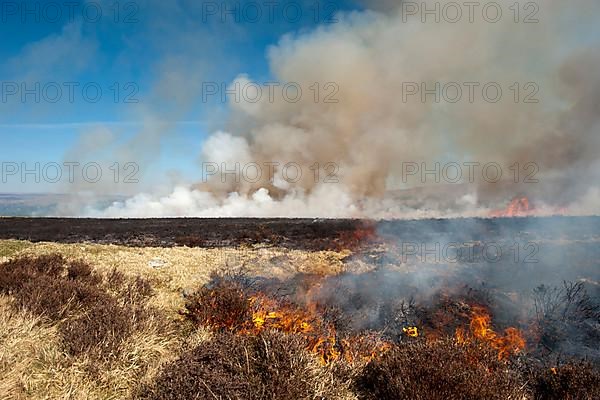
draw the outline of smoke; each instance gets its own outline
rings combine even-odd
[[[257,102],[247,96],[229,97],[230,116],[220,129],[204,142],[200,157],[202,176],[196,184],[177,186],[170,195],[139,194],[102,210],[86,209],[83,214],[98,216],[244,216],[421,217],[484,215],[506,204],[513,196],[528,196],[540,211],[551,214],[559,209],[572,214],[599,214],[598,177],[600,80],[596,72],[600,57],[596,19],[600,6],[595,0],[578,0],[570,3],[551,1],[538,4],[539,10],[520,9],[518,16],[505,5],[499,22],[488,22],[477,8],[472,23],[466,13],[455,23],[422,14],[422,8],[434,9],[436,2],[414,3],[420,10],[408,9],[405,2],[365,11],[337,15],[339,22],[300,34],[288,34],[267,51],[273,80],[283,84],[292,82],[303,91],[298,102],[285,98],[279,85],[271,99],[266,83],[255,82],[264,94]],[[443,166],[477,162],[474,179],[466,178],[468,168],[462,167],[462,179],[450,183]],[[483,166],[493,162],[503,174],[497,180],[481,174]],[[231,83],[230,89],[247,87],[253,80],[243,73]],[[241,172],[250,164],[259,166],[261,174],[250,179]],[[419,173],[407,176],[407,166],[419,166]],[[459,101],[453,101],[457,86],[463,91]],[[538,23],[524,23],[524,19],[536,17]],[[446,92],[434,89],[450,83]],[[497,101],[496,87],[503,93]],[[408,96],[408,89],[420,91]],[[426,169],[435,173],[421,175]]]

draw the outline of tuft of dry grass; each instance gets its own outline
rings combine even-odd
[[[43,324],[40,318],[21,310],[15,310],[11,304],[11,299],[7,296],[0,295],[0,391],[3,399],[19,399],[27,397],[31,390],[32,371],[42,364],[45,359],[60,357],[58,336],[56,327],[49,325]]]
[[[0,240],[0,262],[6,261],[6,259],[15,255],[26,249],[33,244],[27,241],[13,240]]]

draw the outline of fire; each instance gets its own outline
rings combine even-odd
[[[404,326],[403,331],[407,336],[412,337],[417,337],[419,336],[418,329],[417,327],[405,327]]]
[[[334,240],[337,242],[338,249],[343,250],[349,250],[356,249],[360,248],[362,244],[374,241],[377,236],[376,234],[376,230],[374,226],[364,226],[351,231],[347,231],[340,233],[339,237]]]
[[[252,311],[251,322],[241,332],[248,334],[257,334],[265,330],[277,330],[286,333],[303,335],[307,342],[307,349],[318,355],[322,363],[326,364],[340,357],[334,328],[324,323],[316,312],[316,306],[307,311],[294,305],[282,303],[276,300],[263,295],[256,295],[249,298]]]
[[[535,210],[535,209],[527,197],[515,197],[508,205],[504,210],[497,210],[492,212],[491,215],[493,217],[510,217],[527,216],[532,214]]]
[[[342,339],[341,343],[343,352],[342,353],[346,362],[351,364],[358,363],[367,363],[374,359],[383,355],[392,348],[392,344],[372,335],[364,335],[360,336],[356,336],[348,339]]]
[[[384,353],[391,348],[391,344],[374,337],[364,336],[357,336],[339,340],[334,326],[325,322],[318,310],[318,304],[309,302],[306,308],[301,308],[296,305],[284,303],[264,295],[260,294],[248,298],[252,311],[252,318],[242,327],[231,327],[243,334],[257,334],[266,330],[276,330],[286,333],[302,335],[306,342],[306,349],[317,356],[319,360],[324,366],[342,357],[348,363],[360,362],[368,362]],[[408,327],[407,335],[415,337],[419,334],[416,327]]]
[[[498,359],[506,359],[511,355],[522,351],[525,347],[525,341],[521,333],[517,328],[511,327],[504,330],[504,335],[500,335],[493,330],[491,326],[491,317],[483,307],[473,307],[472,311],[472,315],[470,323],[470,335],[462,328],[456,329],[455,337],[458,343],[465,343],[469,341],[470,337],[485,342],[498,351]]]
[[[303,294],[299,303],[288,301],[260,292],[246,292],[234,284],[222,282],[218,289],[212,289],[201,294],[202,307],[192,311],[202,323],[215,329],[233,332],[244,335],[257,335],[264,331],[275,330],[283,333],[298,335],[305,341],[307,350],[316,355],[324,366],[340,358],[351,363],[360,362],[368,362],[384,353],[392,346],[377,335],[357,335],[340,338],[333,323],[326,318],[323,308],[315,299],[314,291],[320,284],[313,284],[311,288]],[[419,335],[415,327],[410,327],[406,334],[410,336]]]
[[[309,313],[289,305],[282,305],[274,300],[261,295],[262,296],[254,296],[250,298],[250,303],[253,310],[252,319],[253,325],[250,330],[254,333],[258,333],[265,329],[273,329],[282,331],[288,333],[308,333],[313,330],[314,320],[317,318]]]

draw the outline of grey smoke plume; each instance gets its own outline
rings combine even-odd
[[[277,90],[274,102],[265,95],[258,101],[230,101],[231,116],[221,130],[205,141],[200,162],[233,165],[278,163],[273,176],[264,173],[258,182],[223,180],[220,174],[190,187],[179,186],[170,195],[159,197],[144,193],[102,211],[86,210],[89,214],[113,216],[211,215],[232,216],[393,216],[398,217],[486,215],[516,196],[529,196],[543,214],[562,208],[573,214],[596,214],[600,211],[599,182],[600,78],[597,73],[600,57],[600,30],[596,22],[600,4],[594,0],[578,0],[571,2],[549,1],[538,4],[537,23],[522,23],[531,10],[520,10],[518,24],[508,4],[502,3],[503,15],[497,23],[486,22],[477,8],[472,23],[465,13],[459,22],[434,21],[435,16],[408,15],[404,1],[391,10],[389,3],[380,11],[357,12],[338,16],[341,22],[306,33],[286,36],[267,52],[272,74],[279,83],[296,82],[304,91],[299,102],[286,101]],[[402,180],[406,163],[424,163],[432,169],[437,161],[444,165],[451,162],[499,163],[503,171],[502,180],[491,183],[482,178],[480,171],[473,182],[435,182],[435,178]],[[462,87],[462,98],[454,103],[443,97],[437,103],[431,93],[422,99],[420,94],[406,97],[407,83],[423,84],[430,90],[439,84],[456,83]],[[317,163],[320,167],[334,162],[339,183],[323,183],[323,173],[317,181],[310,167]],[[296,183],[281,180],[281,166],[293,161],[304,173]],[[484,100],[482,86],[491,82],[502,89],[502,98],[496,102]],[[328,81],[337,86],[336,103],[323,102]],[[251,79],[241,74],[232,85],[245,86]],[[477,82],[472,103],[465,82]],[[322,89],[317,102],[310,88],[317,82]],[[519,183],[515,183],[511,166],[519,162]],[[537,183],[523,182],[524,176],[533,171]],[[527,94],[538,102],[524,103]],[[514,85],[517,81],[519,92],[516,102]],[[534,170],[522,167],[534,162]],[[435,1],[425,2],[431,10]]]

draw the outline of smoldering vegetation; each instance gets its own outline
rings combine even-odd
[[[256,343],[265,349],[273,345],[272,338],[293,337],[292,343],[282,347],[293,353],[312,354],[331,375],[320,376],[335,387],[348,386],[359,399],[495,399],[518,398],[545,399],[595,399],[600,391],[600,359],[586,358],[582,351],[567,352],[566,348],[577,346],[589,350],[596,346],[599,327],[598,298],[589,297],[583,285],[567,283],[553,291],[560,310],[570,315],[568,319],[582,334],[565,339],[571,330],[563,332],[563,338],[550,344],[538,335],[540,327],[553,331],[559,328],[552,322],[539,320],[536,313],[531,321],[495,316],[515,312],[517,305],[508,306],[508,296],[504,296],[504,306],[496,293],[467,287],[446,286],[425,300],[416,296],[403,297],[409,286],[391,271],[377,271],[354,276],[331,276],[297,275],[287,280],[267,279],[239,274],[215,275],[210,282],[188,297],[184,316],[196,326],[208,326],[216,332],[212,340],[185,353],[174,363],[166,367],[153,384],[142,391],[151,398],[189,398],[194,392],[209,396],[212,390],[218,398],[290,398],[291,392],[282,395],[279,387],[265,385],[265,374],[256,368]],[[278,369],[279,378],[291,385],[300,373],[310,382],[311,374],[295,367],[293,372],[285,367]],[[293,398],[322,398],[317,381],[311,386],[296,385],[303,391],[293,393]],[[480,319],[474,313],[485,309],[483,335],[478,335]],[[213,357],[216,348],[238,349],[241,342],[243,349]],[[522,334],[522,348],[509,337],[511,332]],[[175,375],[184,368],[184,380]],[[540,296],[539,289],[530,294],[536,299]],[[228,369],[221,364],[230,362],[234,364]],[[276,357],[265,351],[263,358]],[[315,347],[314,335],[321,336]],[[272,382],[273,377],[268,373],[266,382]],[[518,326],[508,328],[507,320]],[[458,337],[464,327],[466,337]],[[575,374],[581,374],[581,380],[575,381]],[[225,392],[219,391],[224,387],[232,388]],[[289,359],[284,365],[295,365]],[[218,375],[209,380],[212,372]],[[360,287],[351,283],[362,282]]]

